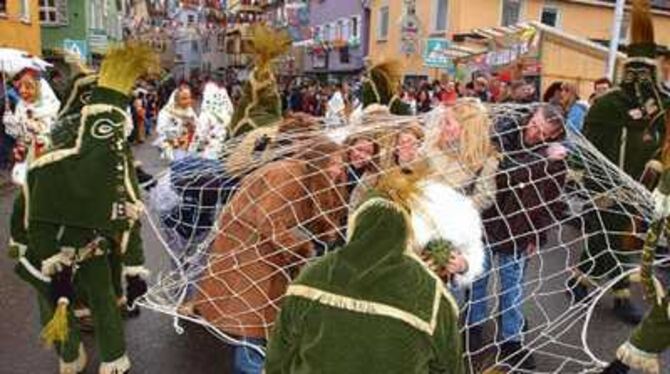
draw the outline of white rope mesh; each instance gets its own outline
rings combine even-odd
[[[316,143],[330,141],[340,142],[346,154],[353,146],[344,140],[363,135],[374,140],[379,149],[370,172],[361,178],[359,185],[373,187],[377,175],[387,173],[396,160],[396,144],[401,130],[418,125],[425,135],[415,161],[450,156],[449,167],[431,171],[431,177],[463,182],[455,188],[477,200],[473,187],[486,178],[500,187],[500,180],[533,170],[543,171],[540,176],[529,175],[529,185],[506,187],[489,196],[491,206],[482,210],[498,210],[499,226],[514,233],[519,222],[531,221],[532,230],[526,234],[538,241],[546,235],[544,243],[533,255],[516,248],[525,269],[519,302],[527,322],[521,334],[525,347],[536,356],[538,368],[532,372],[554,373],[585,372],[602,364],[588,345],[588,324],[595,305],[612,286],[635,268],[641,245],[633,239],[641,239],[652,210],[650,192],[607,160],[579,134],[570,133],[560,142],[568,151],[567,157],[552,164],[565,172],[551,174],[546,157],[537,157],[536,150],[528,147],[502,152],[497,172],[489,177],[469,168],[462,157],[467,147],[457,141],[452,149],[431,147],[439,137],[438,125],[444,113],[439,112],[420,117],[369,116],[361,123],[332,129],[320,122],[317,130],[275,134],[256,140],[257,152],[250,153],[244,170],[231,170],[227,163],[231,154],[240,151],[241,139],[228,141],[219,160],[190,158],[174,163],[151,195],[149,218],[171,258],[159,273],[142,306],[201,324],[229,343],[245,344],[242,336],[265,335],[273,323],[284,289],[303,267],[346,238],[346,217],[357,203],[345,191],[349,182],[344,180],[318,191],[309,177],[328,178],[325,170],[312,168],[305,176],[298,175],[305,148],[314,150]],[[477,372],[503,364],[499,347],[503,341],[500,323],[502,314],[500,273],[506,270],[494,255],[489,277],[486,318],[481,323],[486,332],[482,347],[466,354],[467,367]],[[514,135],[511,131],[525,123],[537,106],[493,105],[485,107],[492,125],[485,137]],[[580,303],[572,303],[566,294],[568,280],[580,271],[592,281],[591,294]],[[601,274],[589,266],[590,257],[581,257],[588,245],[604,247],[598,256],[609,256],[614,261]],[[514,247],[513,237],[494,238],[486,233],[485,248]],[[462,330],[474,328],[470,322],[471,302],[462,299]],[[533,188],[535,201],[520,202],[523,189]],[[500,132],[501,122],[511,126],[510,134]],[[509,192],[503,206],[498,198],[502,192]],[[544,227],[534,227],[540,214]],[[510,212],[511,202],[523,208]],[[560,192],[554,196],[546,192],[549,188]],[[485,227],[492,221],[484,217]],[[363,187],[356,187],[354,197]],[[468,126],[467,118],[461,125]]]

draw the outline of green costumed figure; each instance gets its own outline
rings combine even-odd
[[[620,346],[616,354],[617,359],[604,370],[602,374],[625,374],[632,368],[641,371],[646,374],[661,374],[660,355],[666,350],[670,349],[670,289],[665,288],[655,276],[654,271],[654,263],[660,238],[665,234],[666,242],[670,237],[670,132],[666,132],[661,158],[662,162],[662,172],[659,186],[653,191],[654,209],[654,219],[650,225],[644,245],[640,275],[644,291],[645,300],[650,303],[652,307],[641,323],[635,329],[627,342]]]
[[[291,44],[291,40],[286,33],[265,26],[257,25],[253,30],[252,46],[255,57],[253,70],[243,88],[242,98],[236,107],[230,125],[229,136],[233,138],[254,130],[275,124],[282,119],[282,111],[281,98],[275,76],[272,70],[273,60],[287,51]]]
[[[668,97],[662,92],[656,75],[658,70],[654,59],[656,52],[648,0],[636,0],[632,11],[631,32],[631,43],[628,49],[629,57],[625,62],[623,76],[619,86],[597,99],[585,119],[585,136],[597,149],[634,179],[644,182],[649,189],[655,187],[648,181],[650,174],[658,174],[657,161],[652,160],[659,155]],[[603,278],[616,279],[624,272],[626,267],[635,264],[631,252],[640,247],[642,243],[635,237],[636,233],[643,231],[645,223],[634,219],[636,209],[624,201],[612,197],[617,187],[604,178],[589,178],[584,181],[594,191],[605,191],[587,208],[583,218],[587,240],[579,266],[580,275],[570,280],[569,286],[575,300],[580,301],[588,295],[586,277],[597,280]],[[625,278],[617,283],[613,288],[615,298],[614,305],[615,316],[630,325],[639,323],[643,313],[630,300],[629,279]],[[591,171],[590,175],[604,175],[599,171]]]
[[[458,321],[458,307],[443,283],[416,254],[417,249],[426,248],[436,254],[433,262],[448,256],[448,245],[441,236],[441,230],[417,230],[428,217],[440,219],[429,211],[432,204],[424,204],[416,198],[429,190],[402,173],[392,173],[382,180],[368,198],[350,217],[348,244],[306,268],[288,288],[268,346],[265,372],[269,374],[338,373],[464,373],[461,342]],[[417,222],[412,212],[416,207],[424,221]],[[447,248],[435,250],[441,243]],[[428,195],[425,201],[433,201]]]
[[[85,369],[86,359],[72,305],[83,300],[91,310],[101,362],[99,374],[120,374],[128,371],[131,366],[126,351],[118,302],[121,291],[121,274],[125,265],[130,299],[147,287],[139,276],[144,273],[142,248],[137,222],[143,209],[138,193],[134,164],[126,138],[131,122],[126,110],[131,90],[137,78],[157,65],[157,59],[148,47],[132,43],[123,47],[111,49],[103,62],[99,77],[85,74],[77,79],[59,117],[61,125],[52,135],[55,147],[29,165],[28,181],[15,210],[16,214],[13,220],[12,234],[15,239],[24,241],[25,248],[17,266],[17,273],[37,290],[43,326],[42,336],[48,344],[55,344],[60,360],[60,373],[78,373]]]
[[[394,60],[388,60],[373,65],[367,69],[362,82],[362,106],[364,110],[372,105],[376,104],[388,107],[391,114],[398,115],[411,115],[411,106],[402,101],[400,95],[399,91],[403,74],[402,64],[398,61]]]

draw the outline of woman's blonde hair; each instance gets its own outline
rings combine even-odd
[[[459,99],[454,105],[447,109],[453,113],[454,118],[461,126],[460,145],[458,158],[462,164],[472,172],[480,171],[486,160],[495,154],[495,149],[492,144],[491,139],[491,130],[492,124],[486,107],[477,99],[465,98],[467,99]],[[439,148],[439,133],[442,119],[448,113],[444,111],[437,114],[437,123],[434,123],[432,130],[435,136],[430,138],[433,143],[431,151],[444,151]]]

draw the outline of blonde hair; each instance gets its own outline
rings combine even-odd
[[[456,104],[442,112],[437,113],[432,129],[433,135],[437,135],[441,130],[441,121],[448,111],[452,112],[456,121],[461,125],[460,148],[458,158],[462,164],[472,172],[476,172],[482,168],[486,160],[495,154],[495,149],[492,144],[491,139],[491,130],[492,124],[485,106],[477,99],[465,98],[467,99],[459,99]],[[445,152],[440,147],[439,142],[440,136],[432,136],[428,139],[435,139],[431,145],[429,151]]]

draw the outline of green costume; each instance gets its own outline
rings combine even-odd
[[[655,60],[656,46],[653,39],[653,28],[647,9],[637,6],[632,17],[631,30],[632,42],[628,49],[629,57],[625,64],[623,76],[619,86],[597,99],[585,119],[585,136],[598,150],[635,180],[641,180],[649,162],[657,156],[661,146],[668,98],[661,90],[656,77],[657,69]],[[605,191],[584,216],[588,240],[581,259],[579,269],[583,274],[596,278],[608,277],[612,279],[619,277],[628,265],[634,265],[631,251],[638,249],[641,243],[633,238],[633,233],[642,231],[643,222],[635,222],[636,208],[612,196],[617,187],[605,178],[593,178],[584,182],[593,190]],[[629,296],[629,280],[625,279],[613,286],[617,300],[626,300]],[[639,322],[639,316],[625,320],[635,323]],[[590,175],[605,175],[598,171],[591,171]]]
[[[130,273],[139,273],[143,258],[139,227],[136,223],[143,208],[139,195],[132,156],[126,138],[126,130],[132,123],[126,111],[130,91],[136,79],[157,62],[149,49],[138,44],[111,50],[103,63],[99,79],[93,76],[80,78],[73,87],[73,93],[62,111],[60,129],[53,134],[54,148],[30,164],[27,184],[17,203],[13,220],[12,234],[27,244],[16,270],[21,277],[36,288],[44,327],[43,336],[48,342],[55,342],[61,360],[60,373],[75,373],[83,370],[86,360],[72,308],[73,301],[84,300],[91,310],[101,362],[100,373],[124,373],[130,368],[125,346],[120,312],[116,302],[121,290],[121,261],[130,266]]]
[[[350,240],[341,250],[332,253],[303,271],[296,281],[289,287],[269,343],[265,370],[267,374],[305,373],[463,373],[457,307],[439,279],[412,253],[409,242],[412,235],[408,215],[400,205],[376,196],[366,202],[353,214]]]
[[[369,68],[363,78],[362,91],[362,101],[364,109],[373,104],[380,104],[388,107],[391,114],[400,115],[411,115],[411,109],[409,105],[403,102],[399,96],[398,91],[401,85],[402,71],[401,65],[396,61],[391,60],[377,64]]]
[[[291,40],[286,33],[262,26],[256,26],[252,42],[255,57],[255,66],[243,88],[242,98],[236,107],[231,122],[229,134],[233,138],[257,129],[273,125],[282,119],[282,109],[281,100],[275,76],[272,71],[272,61],[277,57],[286,52],[290,46]]]

